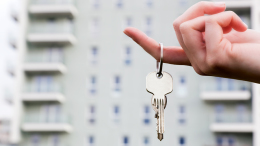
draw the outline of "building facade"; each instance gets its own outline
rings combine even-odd
[[[179,45],[172,26],[173,21],[192,5],[200,0],[167,0],[163,1],[147,0],[67,0],[26,0],[23,6],[24,10],[22,14],[22,26],[26,28],[22,34],[23,41],[19,43],[21,49],[19,58],[20,62],[18,83],[20,86],[15,103],[18,116],[16,125],[19,129],[14,137],[23,146],[70,146],[75,145],[98,146],[108,145],[131,146],[135,145],[146,146],[165,145],[188,146],[255,146],[260,143],[256,137],[260,128],[257,114],[259,110],[257,106],[259,93],[258,85],[246,82],[222,78],[204,77],[197,75],[191,67],[177,66],[165,64],[163,70],[169,72],[173,78],[174,88],[172,93],[168,95],[168,101],[165,113],[165,128],[164,140],[160,142],[156,137],[154,112],[151,107],[151,94],[147,93],[145,87],[145,78],[148,73],[154,71],[156,67],[155,60],[121,32],[125,27],[132,26],[140,29],[153,38],[167,45]],[[253,28],[258,29],[257,5],[257,0],[246,1],[239,0],[235,1],[227,1],[227,7],[239,14],[243,21]]]
[[[16,0],[4,0],[0,2],[0,17],[2,22],[0,25],[0,48],[1,52],[0,57],[0,78],[1,82],[0,83],[0,145],[6,145],[16,144],[11,140],[12,134],[16,133],[13,130],[14,126],[13,119],[15,115],[14,111],[14,103],[16,84],[16,77],[17,51],[18,49],[17,42],[19,38],[20,27],[19,20],[19,12],[20,8],[19,5],[20,1]]]

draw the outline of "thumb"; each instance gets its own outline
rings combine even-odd
[[[207,53],[214,53],[212,52],[216,49],[213,48],[219,48],[219,44],[220,45],[223,38],[223,30],[221,26],[213,19],[209,17],[205,20],[205,41],[206,43]]]

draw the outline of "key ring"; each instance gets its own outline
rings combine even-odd
[[[160,62],[156,61],[157,65],[157,77],[160,78],[164,75],[162,74],[163,60],[163,44],[161,43],[159,43],[160,49],[160,54],[161,52],[160,57]]]

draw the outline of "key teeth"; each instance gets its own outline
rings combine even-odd
[[[163,138],[163,134],[159,133],[158,134],[158,138],[161,142]]]

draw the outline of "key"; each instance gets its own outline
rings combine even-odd
[[[166,106],[167,102],[167,100],[166,95],[172,92],[173,88],[173,80],[170,74],[166,72],[162,72],[162,76],[159,76],[158,78],[157,72],[152,72],[148,74],[146,78],[146,88],[149,93],[153,94],[152,101],[151,99],[152,106],[155,112],[155,118],[157,118],[157,125],[156,130],[157,128],[158,139],[161,141],[163,139],[164,127],[164,110]]]

